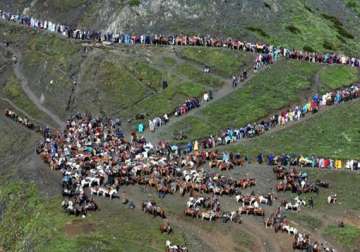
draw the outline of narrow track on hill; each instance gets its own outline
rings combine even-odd
[[[13,63],[13,66],[14,72],[16,76],[19,80],[21,84],[21,86],[24,92],[31,101],[38,109],[46,114],[61,128],[63,127],[64,122],[55,114],[48,109],[41,103],[40,98],[37,97],[31,89],[28,83],[28,80],[22,71],[20,62],[22,61],[22,57],[21,53],[17,49],[10,47],[5,47],[2,45],[0,46],[9,51],[16,57],[16,62]]]
[[[312,119],[318,117],[324,113],[336,107],[341,106],[345,104],[349,104],[353,103],[360,102],[360,99],[357,99],[336,105],[328,106],[324,107],[316,113],[311,113],[305,114],[304,118],[298,121],[295,121],[289,122],[283,127],[277,126],[279,127],[272,128],[261,135],[260,136],[256,136],[252,138],[247,138],[243,139],[239,142],[235,142],[228,145],[224,145],[220,146],[221,149],[222,148],[226,146],[234,146],[248,143],[249,142],[253,141],[257,138],[262,136],[269,135],[273,134],[280,131],[288,129]],[[220,148],[218,146],[214,148]]]
[[[6,98],[2,97],[0,99],[5,102],[7,103],[16,110],[20,112],[24,115],[29,119],[36,122],[41,122],[35,119],[31,116],[25,111],[16,105],[10,100]]]
[[[256,76],[259,72],[269,68],[270,66],[266,66],[262,68],[262,69],[255,73],[253,72],[249,73],[249,74],[248,78],[244,81],[239,83],[239,85],[235,88],[232,87],[232,80],[228,79],[226,84],[215,92],[213,94],[213,99],[207,102],[201,101],[201,106],[198,108],[194,109],[190,111],[184,115],[177,117],[171,117],[169,122],[156,130],[155,133],[150,133],[147,129],[146,134],[150,139],[159,138],[162,132],[166,131],[168,129],[173,125],[183,120],[188,117],[193,116],[197,114],[204,109],[210,105],[223,98],[237,91],[242,88]],[[150,136],[153,135],[155,136]]]

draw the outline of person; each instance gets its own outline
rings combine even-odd
[[[205,64],[203,72],[205,73],[209,73],[210,72],[210,68],[206,65]]]
[[[344,228],[345,226],[343,221],[340,221],[338,225],[339,228]]]
[[[243,72],[243,79],[246,80],[247,78],[247,71],[245,69]]]
[[[144,131],[144,124],[143,123],[139,123],[138,126],[138,132],[141,133]]]
[[[212,100],[213,99],[213,95],[212,90],[209,90],[208,94],[209,92],[209,99]]]
[[[261,153],[257,156],[257,160],[259,164],[262,164],[263,162],[263,154]]]
[[[237,84],[236,76],[234,74],[232,77],[232,87],[235,88],[236,88]]]
[[[209,100],[209,96],[208,92],[205,92],[203,96],[203,100],[206,102],[210,101]]]
[[[166,89],[168,87],[168,83],[167,80],[164,80],[162,83],[163,89]]]
[[[197,155],[198,155],[199,148],[199,144],[197,140],[195,140],[194,145],[194,149],[193,147],[194,150],[194,154]]]
[[[135,207],[135,203],[134,205],[133,201],[130,201],[128,205],[129,210],[130,209],[134,209]]]
[[[309,206],[310,208],[314,208],[314,202],[312,196],[309,200]]]
[[[191,142],[190,141],[187,145],[187,149],[188,153],[191,153],[193,149],[193,146]]]
[[[149,120],[149,128],[150,132],[154,132],[155,130],[155,126],[152,120]]]
[[[169,119],[167,113],[165,113],[163,117],[165,124],[168,123]]]

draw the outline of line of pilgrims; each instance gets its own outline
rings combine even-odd
[[[231,38],[225,39],[216,39],[209,36],[196,36],[176,35],[166,36],[157,34],[153,35],[146,34],[136,35],[128,33],[104,32],[85,29],[74,28],[70,26],[46,20],[41,20],[31,16],[15,14],[0,10],[0,19],[7,21],[13,22],[36,29],[47,31],[60,34],[68,38],[81,40],[130,45],[133,44],[152,44],[175,45],[195,45],[202,46],[223,47],[259,53],[256,59],[255,70],[260,63],[270,64],[282,57],[306,61],[315,63],[342,64],[350,65],[354,67],[360,67],[360,59],[331,52],[329,53],[308,52],[301,50],[286,48],[263,43],[254,43]]]

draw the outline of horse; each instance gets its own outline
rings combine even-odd
[[[165,233],[170,234],[172,232],[172,228],[169,223],[170,222],[167,222],[160,224],[160,231],[161,233]]]
[[[292,204],[293,203],[288,203],[285,205],[285,209],[288,210],[299,211],[300,209],[300,205],[298,203]]]
[[[329,182],[320,180],[316,180],[316,182],[315,182],[317,186],[325,188],[329,188],[330,185]]]
[[[241,216],[238,210],[234,211],[233,210],[230,214],[230,221],[236,223],[240,224],[242,223],[241,218]]]
[[[271,214],[269,217],[264,220],[265,228],[272,227],[274,223],[274,214]]]
[[[303,205],[301,206],[306,206],[306,201],[299,198],[299,196],[296,196],[298,197],[294,197],[296,198],[294,199],[296,203],[300,206]]]
[[[216,213],[214,211],[210,210],[211,211],[201,212],[200,216],[201,214],[201,219],[203,220],[207,220],[211,221],[215,220],[216,216]]]
[[[337,195],[335,194],[328,196],[327,200],[328,204],[335,204],[337,199]]]
[[[184,211],[185,216],[189,216],[194,218],[199,216],[199,211],[196,209],[188,208],[187,207]]]
[[[257,207],[255,207],[254,210],[254,215],[261,216],[265,216],[265,212],[264,209]]]
[[[188,252],[188,250],[186,246],[174,245],[173,246],[169,240],[167,240],[165,244],[166,246],[166,252]]]

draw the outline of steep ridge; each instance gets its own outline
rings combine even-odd
[[[13,59],[16,61],[13,65],[15,74],[20,81],[21,82],[21,86],[23,90],[32,102],[35,104],[37,108],[46,114],[61,128],[63,125],[63,121],[56,115],[43,105],[40,98],[35,95],[30,88],[28,84],[28,80],[22,72],[20,62],[22,61],[22,57],[21,53],[17,50],[11,47],[7,47],[5,48],[2,44],[2,47],[9,50],[16,58]]]

